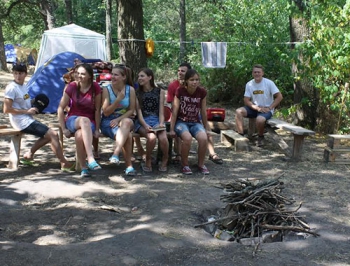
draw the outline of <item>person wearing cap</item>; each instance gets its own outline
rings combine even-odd
[[[27,66],[23,64],[15,64],[12,69],[14,80],[8,84],[5,90],[3,112],[9,114],[9,118],[11,125],[14,129],[19,130],[24,133],[34,135],[39,138],[30,149],[29,151],[25,153],[21,162],[22,164],[33,165],[34,153],[49,142],[52,150],[59,160],[61,165],[61,170],[67,172],[74,171],[75,164],[68,161],[64,156],[59,140],[58,133],[44,124],[33,118],[33,115],[37,114],[41,111],[39,106],[41,103],[37,102],[38,105],[32,107],[32,101],[29,96],[27,87],[23,84],[27,75]],[[42,102],[43,99],[38,99]]]

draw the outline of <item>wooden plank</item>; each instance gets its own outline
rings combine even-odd
[[[249,144],[249,140],[236,132],[232,130],[221,130],[220,136],[221,140],[221,143],[225,144],[227,146],[232,146],[232,142],[233,142],[235,150],[236,151],[250,151]]]
[[[343,135],[329,134],[328,136],[335,139],[346,139],[350,140],[350,135]]]
[[[21,134],[21,131],[11,128],[4,128],[0,129],[0,136],[9,136],[14,135]]]
[[[7,166],[9,168],[13,170],[17,170],[18,168],[18,166],[20,154],[21,138],[22,134],[20,133],[16,134],[11,137],[10,150],[9,162]]]
[[[270,118],[272,119],[267,120],[267,124],[273,127],[277,127],[277,128],[292,132],[293,134],[300,135],[314,135],[315,133],[315,132],[289,123],[275,118]]]

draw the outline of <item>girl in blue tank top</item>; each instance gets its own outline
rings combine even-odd
[[[134,113],[136,101],[135,91],[131,84],[126,84],[127,78],[125,65],[115,65],[112,70],[111,84],[103,90],[102,99],[102,108],[101,133],[116,141],[115,150],[109,160],[112,163],[119,165],[120,162],[119,157],[120,152],[123,150],[126,167],[125,173],[128,175],[135,175],[136,172],[132,165],[131,157],[132,155],[132,136],[131,132],[134,126],[133,121],[131,118]]]

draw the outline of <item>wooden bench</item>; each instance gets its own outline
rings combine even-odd
[[[18,169],[18,166],[20,154],[20,150],[22,134],[20,131],[6,126],[1,126],[0,131],[0,135],[1,137],[5,136],[9,136],[11,137],[10,146],[9,161],[7,166],[9,169],[16,170]]]
[[[234,150],[237,151],[250,151],[249,143],[249,139],[241,135],[235,131],[233,130],[221,130],[220,133],[220,137],[221,143],[222,143],[227,146],[234,146]]]
[[[345,147],[341,145],[341,140],[350,140],[350,135],[341,135],[329,134],[328,137],[327,146],[325,147],[324,154],[324,161],[328,163],[329,162],[331,162],[337,164],[350,164],[350,160],[348,159],[341,158],[340,156],[345,153],[350,153],[350,147]],[[338,158],[337,162],[336,158]]]
[[[293,134],[293,147],[291,157],[293,159],[299,160],[301,158],[304,141],[305,137],[308,136],[315,135],[315,132],[293,124],[274,118],[270,118],[272,119],[267,120],[266,124],[269,126],[266,128],[273,138],[278,144],[281,148],[285,150],[288,149],[288,145],[286,144],[282,138],[280,138],[276,132],[276,129],[284,130]]]
[[[273,139],[291,158],[297,160],[301,158],[303,143],[306,136],[314,135],[316,132],[292,124],[275,118],[270,118],[266,123],[265,129],[270,133]],[[234,142],[236,152],[237,151],[250,151],[249,144],[249,140],[254,134],[256,129],[255,127],[256,119],[250,117],[248,128],[248,139],[242,136],[236,132],[232,130],[221,130],[221,142],[227,145],[231,145],[232,139]],[[287,131],[293,134],[293,147],[291,152],[288,145],[276,132],[278,129],[282,130]]]

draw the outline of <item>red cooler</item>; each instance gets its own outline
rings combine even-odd
[[[207,117],[208,121],[219,121],[223,122],[225,119],[225,109],[221,108],[207,108]]]

